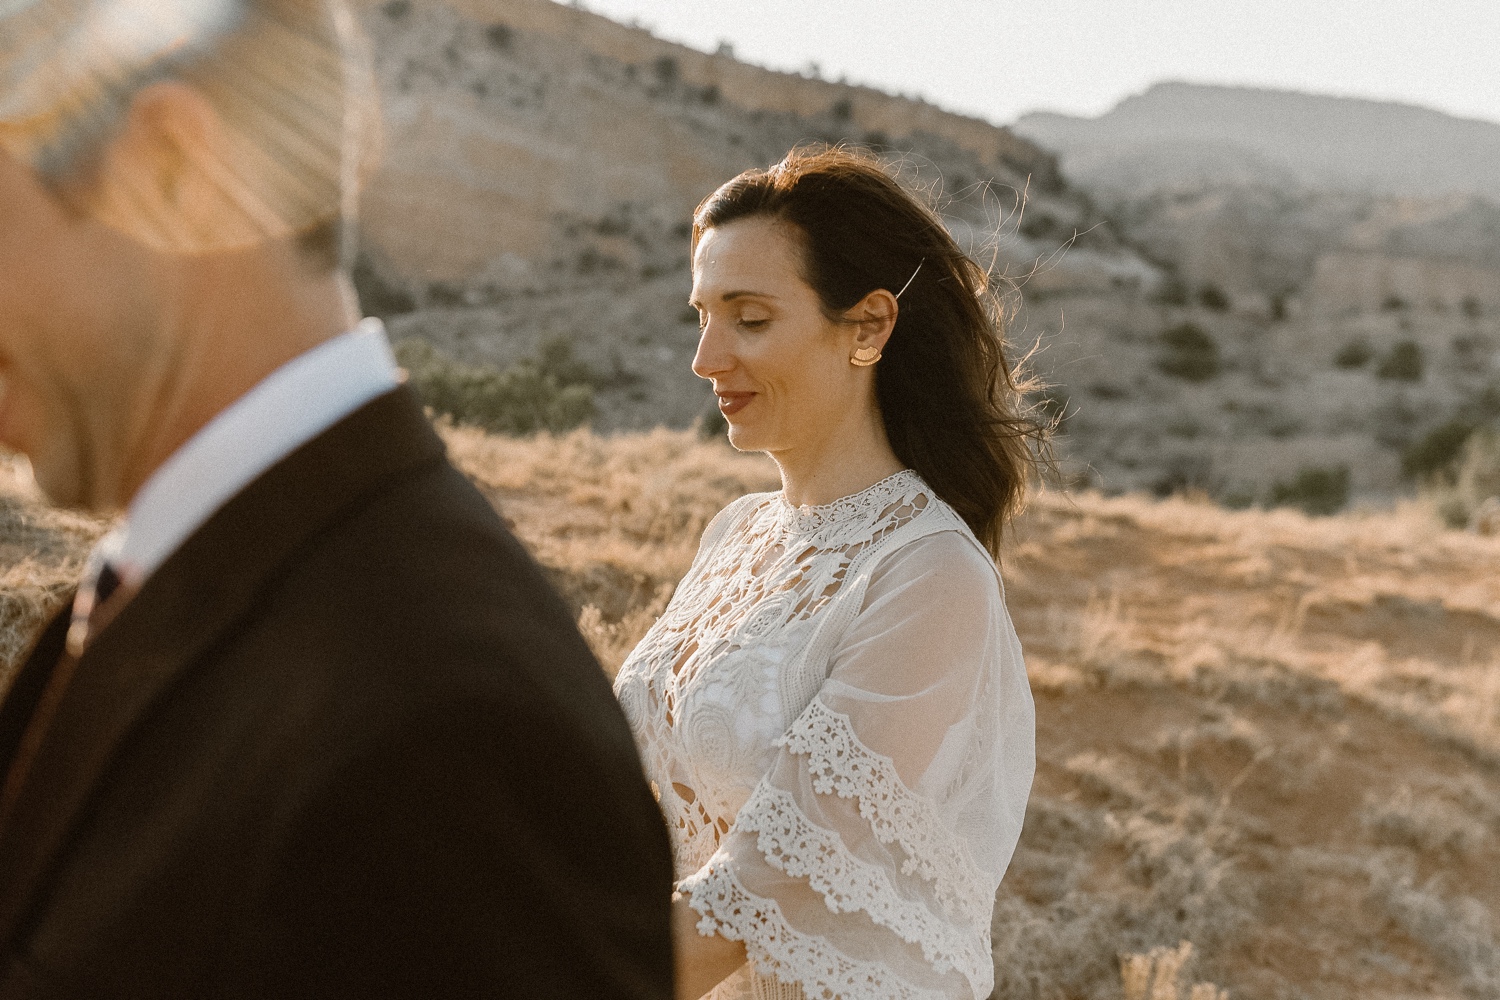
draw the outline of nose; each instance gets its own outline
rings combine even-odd
[[[722,331],[722,325],[711,317],[708,322],[702,329],[692,365],[693,372],[700,378],[711,379],[726,373],[735,366],[731,337]]]

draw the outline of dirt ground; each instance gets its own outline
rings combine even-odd
[[[1119,998],[1122,958],[1192,942],[1179,996],[1207,997],[1210,982],[1237,998],[1333,1000],[1500,996],[1500,574],[1500,541],[1443,530],[1430,512],[1414,504],[1393,512],[1312,519],[1290,511],[1229,512],[1191,499],[1041,495],[1013,531],[1003,559],[1009,605],[1025,648],[1038,708],[1038,775],[1023,840],[996,904],[997,998]],[[744,491],[775,488],[774,467],[684,432],[510,440],[449,429],[450,450],[551,572],[608,671],[613,670],[663,607],[713,512]],[[0,469],[0,660],[13,662],[43,613],[60,599],[100,524],[42,509],[17,468]]]

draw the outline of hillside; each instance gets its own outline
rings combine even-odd
[[[663,41],[642,30],[548,0],[388,0],[362,8],[375,48],[388,125],[386,161],[365,202],[365,247],[357,278],[366,307],[386,317],[394,338],[431,345],[438,361],[506,370],[564,348],[563,374],[587,392],[599,431],[687,426],[716,417],[707,387],[689,371],[698,330],[687,297],[686,225],[693,205],[717,184],[745,167],[770,165],[798,142],[851,142],[881,151],[915,187],[932,191],[960,241],[996,262],[997,281],[1012,290],[1014,352],[1039,347],[1031,362],[1052,388],[1040,402],[1066,418],[1060,445],[1071,482],[1113,491],[1196,489],[1232,505],[1276,503],[1305,473],[1346,478],[1341,502],[1384,504],[1414,488],[1402,475],[1402,456],[1452,420],[1483,422],[1500,415],[1500,209],[1466,195],[1420,202],[1367,195],[1218,185],[1110,198],[1070,181],[1053,155],[1008,130],[895,95],[757,67]],[[1210,364],[1186,375],[1169,340],[1190,323]],[[1385,357],[1416,350],[1422,363],[1380,378]]]
[[[680,234],[661,258],[651,256],[662,236],[679,232],[699,200],[739,170],[773,162],[798,141],[848,141],[913,148],[944,164],[949,191],[989,178],[1045,197],[1061,190],[1054,157],[1002,128],[883,92],[759,68],[657,39],[647,32],[547,0],[384,0],[364,8],[364,22],[373,38],[388,135],[386,162],[364,200],[364,237],[390,277],[417,285],[438,282],[481,293],[567,284],[585,251],[597,258],[583,274],[596,280],[614,270],[638,271],[681,258]]]
[[[386,315],[396,336],[423,337],[453,358],[507,366],[561,337],[607,377],[609,389],[598,394],[599,427],[685,426],[707,409],[708,392],[687,367],[697,335],[695,315],[688,310],[687,235],[692,208],[719,184],[748,167],[770,165],[797,143],[850,141],[904,156],[907,179],[940,192],[949,213],[981,252],[991,242],[1019,274],[1075,232],[1088,232],[1079,251],[1038,281],[1051,287],[1109,288],[1115,280],[1146,281],[1154,270],[1120,246],[1086,201],[1060,186],[1054,157],[1001,128],[877,91],[768,70],[654,39],[649,33],[547,0],[390,0],[363,10],[374,45],[387,126],[385,163],[365,197],[361,289],[369,307]],[[1027,192],[1026,233],[1020,225],[1021,192]]]
[[[1456,309],[1465,301],[1500,310],[1500,126],[1393,103],[1247,88],[1165,83],[1126,99],[1105,115],[1089,119],[1045,113],[1027,114],[1013,126],[1022,134],[1059,152],[1066,175],[1106,207],[1132,242],[1153,260],[1171,265],[1189,283],[1211,282],[1250,300],[1278,298],[1324,316],[1392,299]]]
[[[1500,585],[1492,571],[1500,541],[1445,531],[1415,506],[1394,514],[1311,519],[1293,512],[1229,512],[1183,499],[1109,498],[1042,496],[1013,532],[1004,563],[1008,601],[1024,645],[1038,706],[1039,772],[1020,849],[996,903],[995,952],[999,1000],[1117,999],[1121,994],[1118,956],[1191,941],[1195,958],[1183,981],[1215,982],[1237,1000],[1406,1000],[1413,997],[1494,997],[1500,984]],[[665,605],[707,519],[731,497],[775,484],[766,462],[680,432],[518,440],[449,429],[450,450],[536,553],[579,613],[582,629],[611,670]],[[0,553],[10,568],[0,582],[0,656],[11,663],[44,606],[56,601],[98,525],[46,511],[9,475],[0,479]]]

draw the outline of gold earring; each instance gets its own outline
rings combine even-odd
[[[872,346],[865,346],[857,349],[851,359],[851,364],[860,367],[867,367],[876,364],[883,356],[881,350]]]

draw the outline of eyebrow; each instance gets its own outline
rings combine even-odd
[[[760,292],[749,290],[735,290],[719,296],[718,300],[722,302],[729,302],[739,298],[754,297],[780,301],[778,297],[769,293]],[[701,303],[695,298],[689,300],[689,305],[695,308],[701,308]]]

